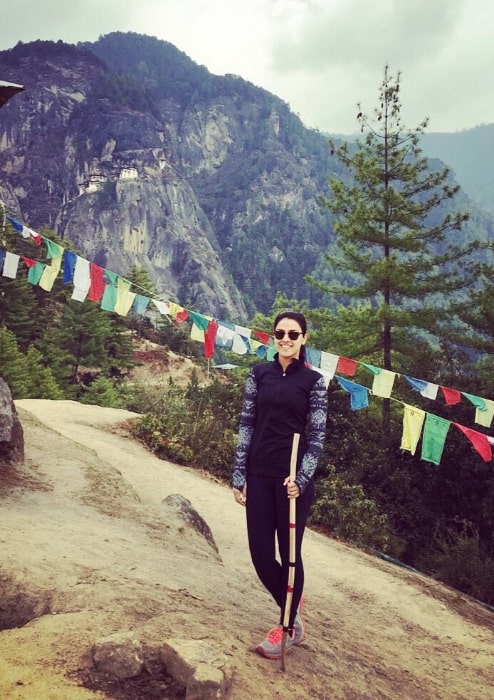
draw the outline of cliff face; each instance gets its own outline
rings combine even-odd
[[[7,52],[7,64],[0,62],[2,73],[19,76],[26,87],[25,97],[2,111],[0,126],[0,195],[11,213],[36,230],[47,224],[64,240],[70,239],[82,256],[124,276],[133,264],[144,267],[164,296],[225,318],[245,317],[246,310],[240,294],[223,265],[214,231],[191,186],[174,162],[165,125],[157,117],[94,95],[95,86],[104,78],[105,69],[101,61],[85,50],[59,44],[40,43],[35,49],[30,45]]]

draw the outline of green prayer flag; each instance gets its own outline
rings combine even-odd
[[[427,413],[426,415],[422,439],[422,444],[421,459],[439,465],[444,447],[446,438],[451,422],[444,418]]]
[[[38,284],[46,266],[45,263],[37,262],[34,266],[30,267],[28,271],[28,282],[35,285]]]
[[[209,319],[203,315],[189,310],[189,316],[196,327],[203,331],[207,329],[209,323]]]
[[[462,391],[461,393],[478,409],[482,411],[488,410],[485,402],[483,398],[467,393]]]
[[[56,258],[63,255],[64,248],[60,245],[49,239],[44,239],[47,246],[47,258],[49,259]]]
[[[114,311],[118,293],[117,287],[110,284],[106,284],[100,305],[101,309],[107,311],[112,312]]]
[[[382,372],[381,368],[376,367],[372,365],[365,363],[362,362],[361,364],[374,375],[378,375]]]

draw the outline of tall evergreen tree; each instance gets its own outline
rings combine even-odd
[[[417,338],[432,340],[440,336],[442,324],[450,324],[460,302],[459,292],[470,287],[478,277],[479,269],[472,254],[479,244],[475,242],[465,245],[458,234],[469,215],[454,211],[453,199],[459,188],[451,180],[448,168],[432,171],[426,158],[422,156],[419,139],[427,124],[427,119],[414,129],[403,128],[401,118],[400,75],[392,76],[386,66],[379,92],[379,104],[372,121],[359,109],[358,119],[366,139],[354,145],[347,143],[337,146],[331,141],[332,152],[343,167],[341,178],[330,178],[333,197],[321,201],[335,216],[335,249],[326,259],[333,270],[338,270],[340,282],[330,283],[312,278],[311,283],[328,293],[350,301],[355,313],[345,312],[345,332],[353,342],[351,350],[358,357],[365,357],[387,369],[396,371],[406,368]],[[389,426],[389,402],[384,402],[383,422]]]
[[[29,379],[27,389],[27,398],[58,400],[64,398],[63,392],[58,385],[50,368],[44,365],[42,355],[34,346],[30,346],[27,352],[26,357],[27,366],[29,369]]]
[[[133,283],[133,290],[138,294],[152,298],[157,295],[156,287],[151,278],[147,270],[137,265],[133,265],[127,275],[127,279]],[[144,337],[148,332],[152,325],[150,318],[143,314],[136,313],[131,310],[128,319],[128,325],[131,330],[136,333],[138,338]]]
[[[38,303],[32,286],[27,280],[26,274],[22,271],[15,280],[0,276],[0,323],[13,333],[21,351],[26,352],[30,344],[43,333],[44,327],[40,320],[38,312]]]
[[[103,311],[92,302],[87,300],[82,303],[70,300],[62,309],[59,315],[47,329],[43,337],[36,345],[44,357],[48,358],[49,364],[61,386],[66,386],[75,382],[80,366],[95,368],[106,366],[107,354],[105,343],[111,336],[111,323],[110,314]]]
[[[4,327],[0,327],[0,375],[9,386],[13,399],[28,398],[29,394],[30,381],[28,364],[26,358],[19,349],[14,334]]]

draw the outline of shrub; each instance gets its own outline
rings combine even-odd
[[[79,399],[80,403],[96,405],[113,408],[121,408],[122,402],[119,392],[111,380],[103,376],[98,376],[88,387],[84,387],[84,390]]]
[[[148,405],[152,410],[145,413],[132,423],[131,430],[134,436],[147,445],[158,457],[176,462],[180,464],[189,464],[193,457],[193,452],[188,443],[188,435],[190,418],[187,409],[185,390],[171,384],[165,389],[152,386],[149,394],[143,393],[140,398],[140,407]]]
[[[380,513],[377,504],[366,496],[362,485],[349,485],[329,467],[329,475],[316,482],[316,496],[310,518],[310,524],[335,537],[358,544],[380,549],[384,552],[392,550],[396,555],[399,544],[393,536],[386,514]]]
[[[161,415],[165,409],[167,388],[165,384],[161,383],[153,383],[138,382],[124,385],[122,392],[122,397],[123,405],[127,410],[142,414],[151,413],[157,415]]]
[[[482,557],[480,552],[478,532],[471,523],[462,522],[451,526],[436,535],[429,551],[420,557],[419,566],[422,570],[450,586],[488,604],[494,604],[494,559],[487,557]]]
[[[151,448],[159,457],[206,470],[225,480],[229,480],[235,448],[243,384],[235,380],[225,382],[217,380],[206,386],[200,386],[194,374],[185,390],[171,383],[167,386],[149,385],[135,385],[126,393],[125,408],[145,414],[134,423],[133,434]]]

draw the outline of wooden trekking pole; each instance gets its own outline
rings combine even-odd
[[[288,579],[287,590],[284,609],[283,622],[283,633],[281,649],[281,670],[285,671],[286,642],[289,628],[289,620],[292,602],[294,586],[296,558],[296,498],[291,498],[289,504],[289,556]],[[294,433],[293,438],[290,465],[290,481],[294,482],[296,475],[296,468],[300,433]]]

